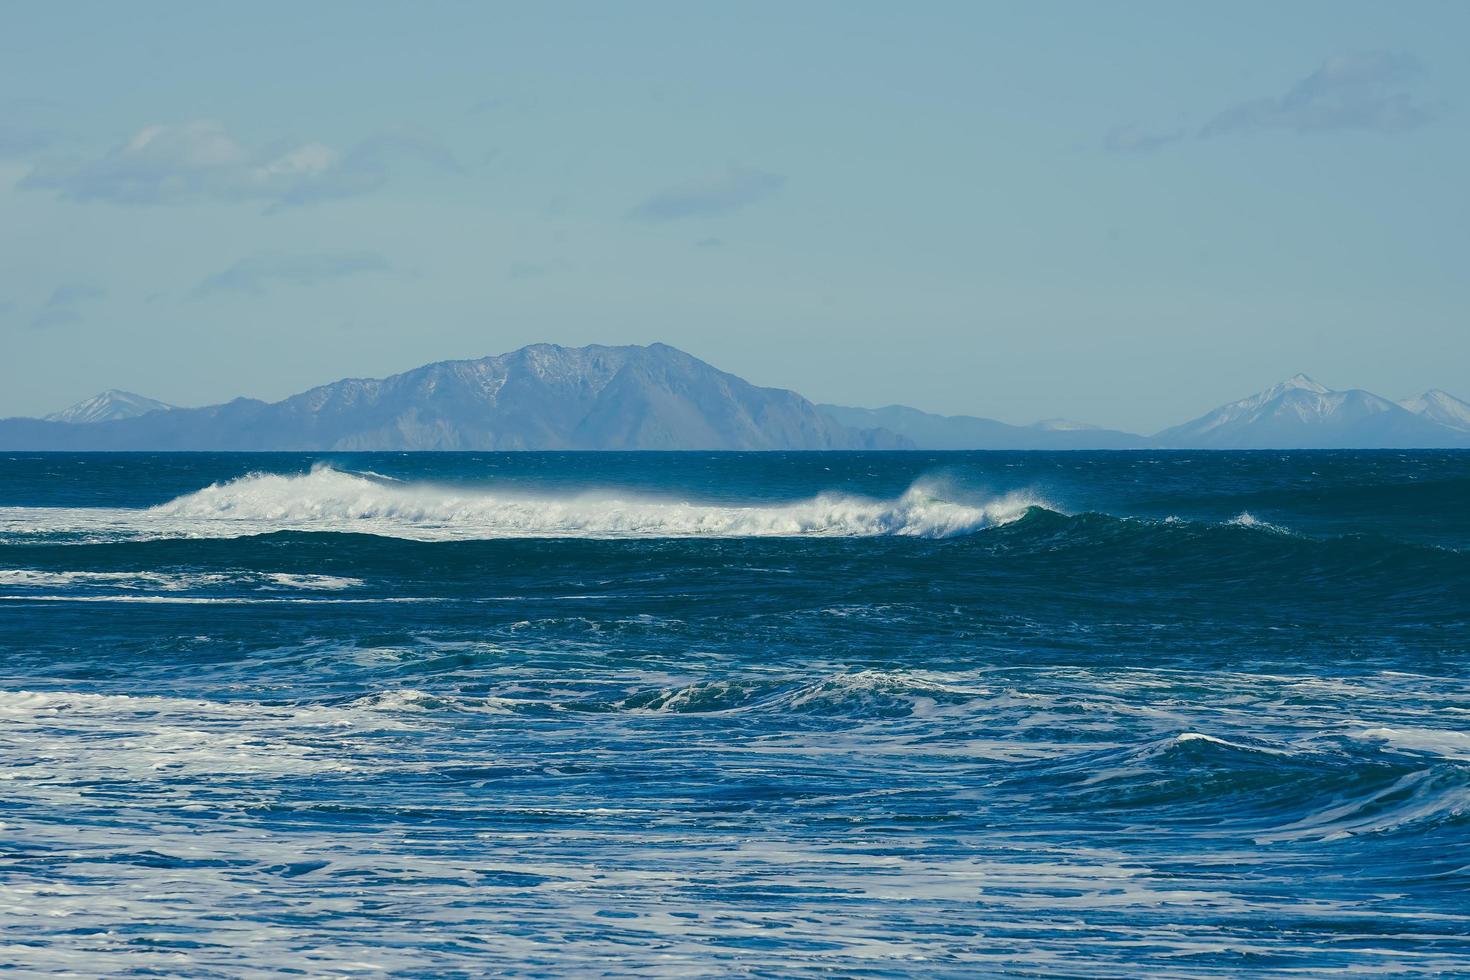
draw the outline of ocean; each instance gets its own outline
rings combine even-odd
[[[0,963],[16,976],[433,977],[604,975],[1178,977],[1470,974],[1470,452],[1115,453],[0,454]]]

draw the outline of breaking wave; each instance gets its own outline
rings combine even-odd
[[[230,537],[284,530],[354,532],[427,541],[518,537],[661,538],[909,536],[923,538],[951,537],[1018,520],[1042,502],[1025,493],[974,501],[948,499],[937,487],[920,481],[896,498],[885,500],[833,493],[793,502],[734,505],[675,501],[591,493],[561,496],[507,494],[471,488],[389,482],[324,466],[304,475],[256,474],[213,485],[143,511],[91,511],[96,532],[131,531],[148,536]]]

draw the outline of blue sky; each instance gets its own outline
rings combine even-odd
[[[439,359],[498,353],[531,342],[672,343],[757,383],[795,388],[815,400],[867,405],[895,403],[1021,422],[1057,415],[1149,432],[1298,372],[1399,397],[1437,386],[1470,398],[1470,249],[1469,4],[1425,1],[1411,7],[1378,3],[1095,3],[159,4],[7,3],[0,46],[0,415],[44,413],[111,386],[186,405],[249,395],[273,399],[342,376],[378,376]]]

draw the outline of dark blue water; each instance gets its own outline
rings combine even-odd
[[[23,974],[138,976],[710,974],[761,976],[1193,976],[1470,973],[1470,453],[901,454],[65,455],[0,457],[0,960]]]

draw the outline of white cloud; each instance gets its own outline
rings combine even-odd
[[[1283,96],[1243,101],[1224,110],[1206,124],[1200,135],[1211,136],[1275,129],[1301,133],[1313,133],[1355,129],[1385,133],[1407,132],[1433,121],[1439,114],[1439,106],[1421,100],[1407,88],[1423,75],[1422,66],[1410,55],[1384,51],[1366,51],[1332,56],[1312,73],[1298,81]]]
[[[393,133],[370,138],[343,152],[317,141],[265,148],[248,148],[215,121],[198,120],[184,123],[148,126],[95,160],[69,166],[49,166],[36,169],[20,183],[23,188],[52,190],[68,200],[134,204],[169,204],[204,200],[264,202],[274,206],[289,206],[368,193],[387,183],[390,158],[409,154],[452,169],[453,157],[427,137],[413,133]]]

